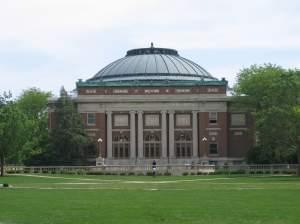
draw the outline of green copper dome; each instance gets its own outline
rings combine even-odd
[[[126,85],[146,85],[150,83],[153,85],[171,85],[181,83],[197,84],[207,82],[221,82],[214,77],[202,67],[194,62],[180,56],[176,50],[165,48],[154,48],[153,45],[149,48],[142,48],[129,50],[125,57],[119,59],[113,62],[102,69],[91,78],[86,81],[85,84],[92,85],[103,85],[107,86]],[[79,83],[84,84],[81,80]]]

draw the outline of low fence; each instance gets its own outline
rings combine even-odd
[[[194,165],[190,164],[186,165],[157,165],[156,171],[157,175],[195,175],[218,174],[250,174],[289,174],[293,175],[297,174],[298,168],[298,164],[284,164],[262,165],[225,165],[221,166],[215,165]],[[29,166],[31,167],[23,166],[6,166],[5,169],[6,173],[29,173],[52,174],[79,174],[110,175],[152,175],[153,170],[151,165],[105,165],[101,166]]]

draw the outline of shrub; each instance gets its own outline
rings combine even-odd
[[[244,170],[234,170],[236,171],[231,171],[231,174],[244,174],[247,172]]]
[[[128,175],[131,176],[135,175],[135,173],[133,172],[129,172]]]
[[[4,183],[3,186],[4,187],[9,187],[9,184],[8,183]]]
[[[138,171],[137,176],[144,176],[144,173],[140,172],[139,173]]]
[[[285,170],[281,173],[286,174],[296,174],[296,172],[292,170]]]
[[[84,170],[79,170],[78,169],[77,174],[82,175],[86,174],[86,171]]]
[[[150,171],[149,171],[145,174],[148,176],[152,176],[154,174]]]
[[[103,175],[105,174],[101,171],[90,171],[85,173],[88,175]]]
[[[125,176],[127,174],[123,172],[118,175],[122,176]]]
[[[172,174],[171,173],[167,171],[167,172],[164,173],[164,176],[171,176]]]
[[[189,173],[187,172],[183,172],[182,175],[185,176],[189,175]]]

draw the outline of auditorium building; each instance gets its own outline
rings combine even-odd
[[[217,79],[196,63],[179,55],[175,49],[157,48],[152,47],[129,50],[125,57],[119,59],[106,66],[88,80],[79,80],[76,84],[77,95],[74,99],[77,105],[78,111],[82,114],[85,128],[89,136],[94,139],[98,152],[90,159],[107,164],[148,164],[155,160],[160,164],[237,164],[243,162],[247,152],[254,144],[254,123],[250,114],[233,108],[232,97],[227,95],[227,82],[225,78]]]

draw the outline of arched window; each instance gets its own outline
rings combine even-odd
[[[161,155],[161,149],[160,144],[161,146],[160,134],[158,133],[147,133],[149,134],[145,134],[144,139],[144,154],[145,158],[159,158]]]
[[[117,134],[113,136],[112,146],[113,150],[113,157],[119,159],[125,158],[129,158],[129,148],[130,142],[129,137],[130,136],[121,134]]]
[[[176,157],[179,158],[184,158],[191,157],[192,155],[192,133],[190,132],[179,132],[175,134],[175,145]]]

